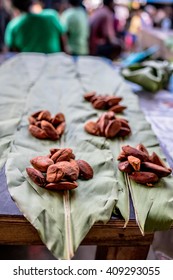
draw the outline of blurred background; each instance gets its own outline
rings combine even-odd
[[[172,60],[173,56],[172,54],[173,48],[173,1],[169,0],[161,1],[163,0],[137,0],[135,1],[131,0],[114,0],[114,6],[113,10],[114,14],[114,32],[115,38],[121,42],[122,50],[120,58],[125,54],[129,54],[129,53],[143,50],[153,45],[159,45],[159,50],[158,55],[162,58]],[[10,20],[19,15],[20,11],[13,7],[10,0],[0,0],[0,52],[3,53],[7,51],[4,40],[5,29]],[[69,8],[68,4],[69,0],[34,0],[34,8],[36,12],[47,8],[56,10],[60,16]],[[89,37],[91,37],[91,25],[90,23],[96,11],[103,6],[103,0],[81,0],[81,5],[85,10],[87,14],[90,27],[89,33],[90,31]],[[113,59],[117,59],[116,55]],[[87,53],[92,55],[92,52]]]

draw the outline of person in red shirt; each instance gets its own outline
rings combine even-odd
[[[113,60],[120,56],[122,49],[121,45],[119,41],[116,37],[116,34],[114,24],[115,15],[114,12],[114,1],[112,0],[103,0],[103,6],[94,11],[92,15],[90,17],[90,54],[93,55],[99,56],[106,57]]]

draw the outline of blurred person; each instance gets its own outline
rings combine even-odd
[[[149,28],[153,26],[153,20],[149,12],[148,13],[149,8],[148,10],[147,6],[143,8],[141,14],[141,27],[144,28]]]
[[[161,8],[157,9],[156,16],[155,14],[154,21],[154,26],[158,28],[162,28],[161,27],[162,20],[166,17],[166,11],[165,13],[164,9],[159,9]]]
[[[53,0],[52,4],[52,8],[54,9],[61,15],[69,6],[68,0]]]
[[[7,9],[6,8],[4,4],[4,1],[2,0],[0,0],[0,52],[3,51],[5,51],[4,42],[4,35],[6,27],[11,18],[11,16]]]
[[[145,6],[145,10],[149,15],[150,16],[152,23],[153,28],[155,24],[155,17],[157,12],[157,8],[155,6],[151,5],[147,5]]]
[[[141,14],[142,16],[142,11],[140,8],[131,12],[133,13],[130,16],[129,22],[129,26],[125,37],[125,42],[126,50],[131,51],[135,51],[137,46],[138,35],[142,27],[142,19]]]
[[[8,23],[5,33],[5,42],[7,46],[11,51],[22,52],[29,52],[50,53],[54,53],[62,51],[61,42],[61,37],[63,43],[64,41],[63,33],[65,33],[65,29],[61,23],[56,11],[48,9],[35,12],[32,11],[34,0],[11,0],[13,7],[20,11],[20,15],[15,18]],[[64,48],[65,51],[65,45]]]
[[[62,21],[66,29],[67,33],[67,47],[69,52],[73,55],[87,55],[89,52],[89,47],[88,43],[89,37],[89,21],[88,16],[85,10],[81,5],[81,0],[69,0],[69,4],[70,4],[69,8],[62,13],[61,18]]]
[[[117,35],[122,38],[124,38],[125,33],[126,29],[126,26],[127,20],[129,17],[129,10],[127,6],[119,5],[118,4],[115,8],[115,12],[117,20],[118,20],[117,29],[116,28],[117,32]]]
[[[100,56],[108,58],[112,60],[116,59],[121,54],[122,48],[119,41],[117,37],[116,38],[115,25],[114,27],[115,22],[114,5],[115,5],[113,0],[103,0],[103,5],[102,7],[95,10],[90,17],[90,54],[93,55]]]
[[[31,8],[31,12],[36,13],[40,13],[43,9],[44,5],[43,1],[39,0],[34,0],[32,5]]]
[[[141,20],[142,11],[143,10],[139,9],[135,11],[134,12],[134,13],[131,19],[129,27],[129,34],[130,32],[133,36],[134,34],[134,40],[136,40],[136,38],[141,28],[142,24],[142,18]]]
[[[161,24],[161,28],[166,31],[167,30],[169,30],[173,28],[173,10],[171,6],[168,6],[164,8],[165,13],[165,17],[162,19]]]

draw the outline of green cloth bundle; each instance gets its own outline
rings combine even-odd
[[[172,66],[166,61],[146,61],[144,62],[135,64],[126,68],[122,69],[121,73],[123,77],[127,80],[137,84],[141,86],[144,89],[150,92],[155,92],[166,87],[167,87],[169,80],[170,76],[172,73]]]

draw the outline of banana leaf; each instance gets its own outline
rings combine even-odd
[[[112,156],[109,150],[103,149],[101,150],[91,143],[83,141],[73,148],[76,158],[81,158],[90,163],[94,171],[94,179],[86,181],[77,180],[79,185],[77,189],[72,191],[56,192],[48,191],[35,185],[28,177],[25,171],[26,167],[30,166],[29,161],[31,157],[38,155],[38,152],[33,152],[29,149],[16,152],[11,152],[6,164],[6,169],[7,181],[10,193],[21,211],[24,215],[37,230],[42,240],[55,257],[59,259],[71,259],[81,242],[92,226],[97,221],[102,221],[105,223],[110,219],[112,211],[117,199],[117,184],[114,177],[114,171],[112,163]]]
[[[118,163],[117,158],[123,145],[130,145],[135,147],[137,144],[142,143],[146,146],[150,153],[155,152],[166,162],[165,156],[164,155],[160,148],[158,140],[152,130],[151,126],[147,121],[139,105],[138,97],[130,89],[128,85],[110,65],[105,65],[105,62],[97,59],[89,58],[81,58],[78,60],[77,67],[81,82],[85,91],[95,91],[101,94],[111,94],[123,97],[123,104],[127,106],[127,109],[120,116],[127,119],[132,130],[132,134],[124,139],[117,139],[108,141],[112,152],[116,167],[116,171],[115,175],[117,179],[119,186],[118,202],[116,207],[118,207],[127,225],[130,214],[129,200],[128,197],[130,192],[137,222],[142,234],[146,232],[153,232],[157,230],[162,230],[169,229],[173,222],[173,180],[172,175],[166,178],[162,178],[153,188],[149,188],[131,181],[126,175],[121,174],[117,167]],[[88,103],[87,107],[91,107],[91,103]]]
[[[97,115],[92,107],[89,111],[83,102],[83,91],[79,82],[73,61],[70,57],[63,55],[41,56],[28,54],[17,56],[2,66],[1,71],[6,73],[4,81],[0,77],[1,89],[7,111],[1,115],[0,123],[4,129],[4,120],[8,120],[5,127],[9,133],[3,133],[2,138],[7,139],[10,132],[8,148],[3,158],[2,164],[5,160],[7,162],[5,167],[8,187],[12,197],[23,214],[37,230],[42,240],[57,259],[71,259],[81,242],[92,226],[97,221],[101,221],[105,223],[110,219],[112,211],[118,199],[118,190],[113,163],[112,154],[104,138],[100,138],[92,136],[86,133],[83,128],[84,121]],[[25,171],[26,167],[30,167],[30,159],[37,155],[45,155],[49,153],[49,148],[53,148],[72,147],[77,159],[84,159],[94,168],[94,179],[87,181],[78,180],[79,185],[76,190],[56,193],[41,188],[34,184],[28,177]],[[66,117],[66,130],[61,140],[54,142],[47,140],[42,141],[31,136],[28,130],[28,116],[34,112],[44,109],[50,110],[52,115],[58,112],[63,112]],[[13,72],[12,85],[9,89],[8,81],[8,75]],[[13,98],[14,103],[16,101],[15,108],[11,102],[7,102]],[[13,118],[18,120],[10,127]],[[5,94],[9,90],[9,94],[6,101]],[[2,155],[4,147],[0,144]],[[18,101],[20,96],[21,103]],[[22,67],[22,71],[18,70]]]

